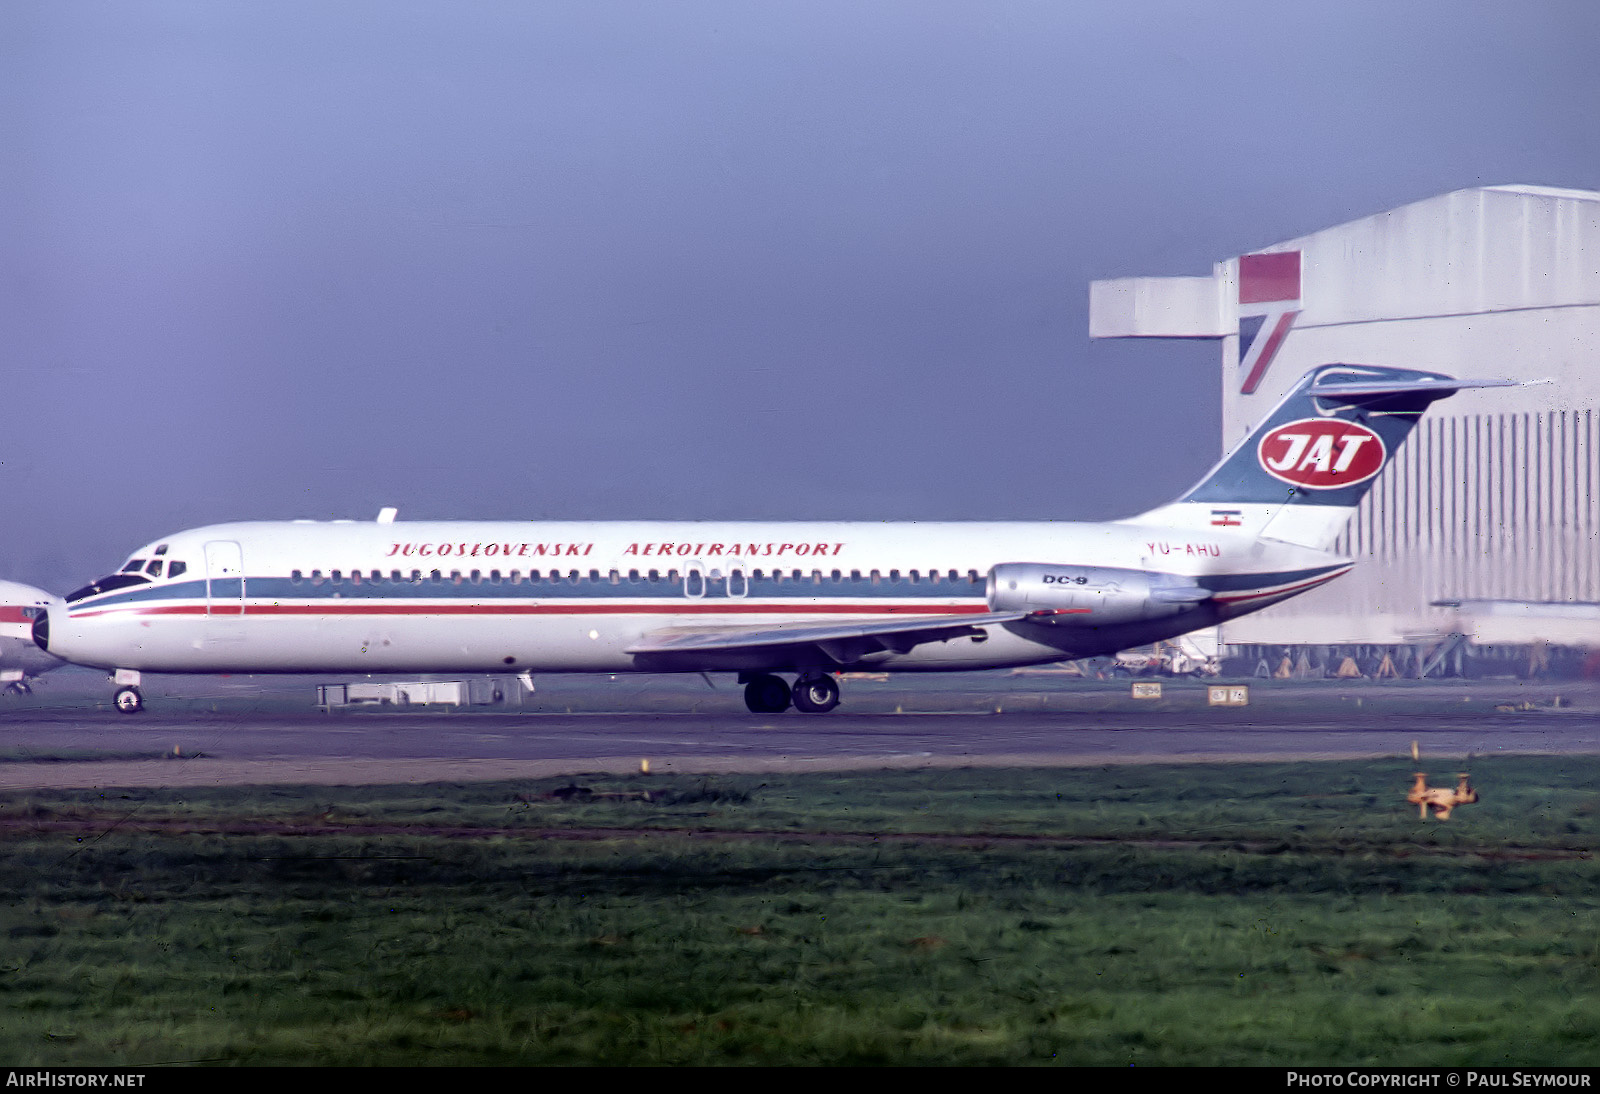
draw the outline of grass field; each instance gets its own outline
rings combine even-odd
[[[1572,1064],[1600,1064],[1600,767],[1592,759],[1499,757],[1474,761],[1484,800],[1439,823],[1404,803],[1411,762],[939,771],[751,778],[639,777],[421,787],[16,793],[0,797],[6,899],[0,913],[0,1058],[12,1065],[209,1063],[504,1064]],[[1455,767],[1433,761],[1434,781],[1451,781]]]

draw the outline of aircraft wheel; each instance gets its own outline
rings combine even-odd
[[[758,675],[746,684],[744,697],[748,709],[754,713],[770,714],[781,713],[788,709],[791,698],[789,685],[781,678],[771,675]]]
[[[796,709],[805,713],[826,713],[835,708],[840,700],[840,688],[829,674],[799,678],[792,689],[792,700]]]
[[[122,687],[116,691],[113,699],[114,705],[118,711],[127,714],[140,713],[144,707],[142,694],[137,687]]]

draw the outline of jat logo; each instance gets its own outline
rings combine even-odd
[[[1385,447],[1380,436],[1364,425],[1337,419],[1305,419],[1284,424],[1268,432],[1258,444],[1258,458],[1262,468],[1275,478],[1307,489],[1326,490],[1346,487],[1371,479],[1382,470],[1386,459]]]

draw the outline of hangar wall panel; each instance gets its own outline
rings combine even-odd
[[[1447,194],[1228,259],[1214,266],[1222,344],[1222,448],[1235,445],[1309,368],[1332,362],[1384,364],[1435,370],[1462,377],[1552,382],[1462,393],[1434,408],[1372,490],[1339,545],[1360,563],[1351,574],[1324,588],[1227,625],[1223,639],[1235,643],[1389,643],[1457,629],[1461,619],[1432,602],[1458,600],[1568,605],[1581,611],[1487,611],[1484,626],[1513,621],[1521,638],[1562,618],[1561,640],[1600,643],[1600,594],[1600,192],[1506,185]],[[1250,283],[1251,275],[1292,251],[1299,253],[1299,280],[1275,294]],[[1167,336],[1197,336],[1173,325]],[[1137,333],[1152,336],[1153,316]]]
[[[1129,278],[1095,282],[1090,287],[1090,333],[1093,338],[1120,337],[1218,337],[1227,333],[1220,283],[1214,277],[1172,277],[1168,278]]]

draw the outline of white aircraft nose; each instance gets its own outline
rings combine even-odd
[[[50,652],[49,639],[49,608],[43,608],[35,618],[32,628],[33,641],[38,647],[46,652]]]
[[[49,632],[47,613],[53,607],[65,608],[65,602],[42,589],[12,581],[0,580],[0,682],[6,682],[7,693],[18,690],[27,691],[26,680],[61,665],[60,659],[48,650]],[[42,622],[42,640],[34,635]]]
[[[59,596],[48,595],[36,603],[32,629],[35,642],[43,648],[48,648],[46,644],[52,642],[59,648],[62,638],[61,628],[67,625],[67,632],[71,631],[67,602]],[[52,634],[52,622],[55,626]]]

